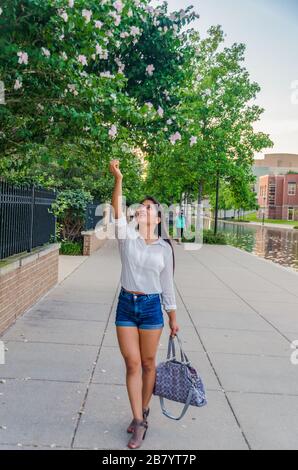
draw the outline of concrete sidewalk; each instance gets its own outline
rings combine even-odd
[[[190,360],[201,374],[206,388],[208,403],[204,408],[191,407],[181,421],[176,422],[162,415],[158,398],[152,396],[149,429],[142,449],[298,449],[298,366],[291,363],[291,341],[298,338],[298,275],[275,264],[229,246],[205,245],[199,251],[185,251],[181,245],[175,245],[176,269],[177,318],[180,326],[180,336]],[[131,412],[125,384],[125,365],[118,346],[114,323],[115,311],[119,289],[120,261],[116,240],[110,240],[98,251],[79,265],[75,270],[18,320],[1,338],[6,347],[6,364],[0,366],[0,449],[88,448],[111,449],[125,449],[129,438],[126,428],[131,419]],[[166,317],[165,326],[158,352],[157,362],[165,359],[169,330]],[[183,405],[168,402],[168,409],[176,414]]]

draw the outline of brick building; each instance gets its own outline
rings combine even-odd
[[[283,175],[268,175],[260,176],[259,180],[258,203],[260,207],[258,213],[258,217],[261,218],[264,210],[265,218],[291,220],[298,220],[298,174],[287,174]]]

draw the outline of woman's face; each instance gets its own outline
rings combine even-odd
[[[155,226],[159,223],[160,219],[158,216],[158,213],[157,208],[154,202],[146,199],[139,206],[136,210],[135,214],[136,220],[139,225],[143,224]]]

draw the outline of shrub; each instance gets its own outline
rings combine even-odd
[[[56,200],[52,203],[50,212],[52,212],[57,218],[57,241],[81,241],[81,232],[84,228],[85,222],[85,215],[88,202],[92,201],[92,195],[87,191],[80,189],[68,189],[59,192]]]
[[[213,230],[203,230],[203,243],[212,244],[227,244],[225,234],[221,232],[218,232],[215,236]]]
[[[65,240],[61,240],[61,244],[59,252],[59,254],[70,255],[82,255],[83,251],[83,245],[82,241],[78,241],[76,242]]]

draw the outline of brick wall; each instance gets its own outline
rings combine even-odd
[[[105,243],[106,239],[106,226],[102,226],[95,230],[84,231],[80,233],[83,235],[83,255],[88,256],[98,249]]]
[[[30,307],[52,287],[58,282],[59,243],[55,243],[50,246],[40,248],[33,253],[20,256],[14,256],[12,261],[7,260],[7,264],[3,266],[0,265],[0,334],[4,332],[12,323]]]

